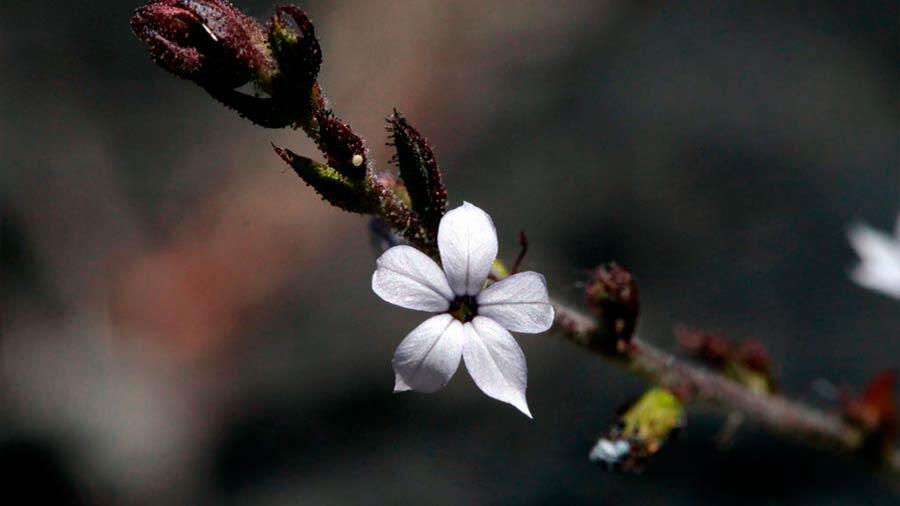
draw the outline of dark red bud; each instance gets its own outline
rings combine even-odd
[[[738,350],[736,359],[747,368],[759,373],[765,374],[769,374],[771,369],[771,358],[765,346],[758,340],[752,339],[743,342]]]
[[[887,420],[893,420],[897,418],[896,397],[896,373],[892,372],[885,372],[876,376],[868,385],[863,395],[864,402],[878,410],[881,415],[880,418]]]
[[[322,63],[322,53],[320,45],[315,33],[314,26],[304,11],[295,6],[281,6],[276,9],[276,14],[270,19],[268,38],[275,58],[281,71],[287,79],[297,85],[311,86],[317,77]]]
[[[898,435],[898,425],[899,423],[896,400],[896,372],[885,372],[878,375],[870,382],[862,396],[857,397],[844,393],[842,401],[843,414],[846,419],[862,428],[866,433],[866,439],[863,446],[862,451],[877,461],[888,458],[892,452]]]
[[[888,372],[877,375],[868,385],[863,395],[856,397],[845,393],[842,400],[845,414],[850,420],[870,430],[876,430],[883,422],[896,423],[897,419],[897,412],[894,398],[895,390],[896,374]]]
[[[608,351],[622,351],[623,345],[631,340],[635,330],[639,314],[639,295],[637,285],[631,273],[613,262],[598,267],[591,272],[591,279],[586,288],[586,297],[588,305],[599,319],[598,326],[599,339],[592,340],[598,345],[604,347]]]
[[[354,133],[349,125],[341,121],[329,113],[321,113],[316,115],[319,135],[317,141],[320,149],[325,155],[329,165],[345,176],[353,180],[360,180],[366,176],[368,165],[368,153],[363,139]]]
[[[134,32],[147,45],[153,59],[163,68],[182,78],[192,80],[205,87],[235,88],[259,76],[268,66],[265,35],[261,26],[228,3],[221,0],[158,0],[137,8],[130,23]]]
[[[408,192],[413,209],[422,219],[426,226],[436,234],[439,222],[446,211],[446,202],[447,194],[440,171],[431,147],[425,138],[409,124],[405,117],[396,111],[388,120],[388,128],[392,143],[396,150],[395,160],[398,166],[400,175]]]
[[[199,73],[201,66],[201,58],[200,53],[192,40],[198,37],[197,29],[203,24],[198,16],[189,10],[179,6],[173,1],[151,3],[137,8],[130,22],[134,32],[149,47],[151,55],[160,66],[181,77],[190,78]]]

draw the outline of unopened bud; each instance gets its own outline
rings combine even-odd
[[[399,169],[399,173],[409,194],[412,210],[417,213],[429,230],[436,234],[439,223],[446,210],[447,192],[431,146],[423,136],[397,111],[388,120],[388,127],[393,145],[396,150],[395,159]]]
[[[354,133],[350,126],[328,113],[316,114],[316,119],[318,126],[318,137],[317,142],[321,151],[326,155],[329,165],[348,178],[356,181],[364,178],[367,172],[368,153],[363,139]]]
[[[879,461],[889,457],[892,453],[900,429],[896,401],[896,374],[892,372],[886,372],[878,375],[870,382],[861,396],[854,396],[844,393],[842,400],[843,415],[850,422],[864,430],[865,438],[862,451],[874,460]]]
[[[754,339],[743,342],[737,351],[736,358],[742,365],[756,372],[764,374],[770,374],[771,368],[771,359],[768,351],[762,343]]]
[[[330,166],[314,162],[308,158],[297,155],[289,150],[272,145],[277,154],[294,169],[294,171],[326,201],[335,206],[350,212],[365,214],[370,214],[374,212],[375,208],[365,194],[360,182],[351,180]]]
[[[592,345],[604,348],[608,352],[624,350],[624,346],[631,340],[635,330],[639,314],[639,296],[637,284],[630,272],[614,263],[598,266],[591,273],[591,279],[586,288],[585,292],[588,305],[598,318],[597,336],[592,341]]]
[[[280,71],[295,85],[303,83],[308,87],[316,80],[322,63],[322,52],[318,39],[316,38],[314,26],[306,14],[296,6],[281,6],[276,9],[276,14],[272,17],[268,28],[269,32],[268,37],[274,58],[278,63]]]
[[[204,87],[235,88],[259,76],[269,64],[265,49],[266,41],[262,27],[228,3],[221,0],[156,0],[138,8],[132,17],[131,24],[134,33],[147,45],[151,55],[158,65],[180,77],[194,81]]]

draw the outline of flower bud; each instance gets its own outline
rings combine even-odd
[[[297,155],[289,150],[272,145],[277,154],[294,169],[296,173],[326,201],[335,206],[350,212],[365,214],[375,213],[375,206],[366,198],[360,182],[351,180],[330,166],[317,163],[307,158]]]
[[[268,68],[265,33],[257,23],[223,0],[156,0],[138,8],[132,17],[131,24],[134,33],[147,45],[151,55],[158,65],[180,77],[194,81],[204,87],[235,88],[257,77]]]
[[[447,193],[432,148],[421,134],[411,126],[401,114],[395,111],[388,121],[388,127],[393,145],[396,150],[395,160],[398,166],[400,175],[409,194],[412,210],[419,215],[426,227],[436,235],[439,222],[446,210]]]
[[[329,113],[321,113],[316,115],[316,121],[318,125],[318,133],[317,144],[327,158],[328,164],[344,176],[354,181],[358,181],[364,178],[368,169],[368,153],[363,139],[354,133],[349,125],[341,121]]]
[[[268,39],[275,59],[282,74],[295,85],[304,84],[308,88],[317,78],[322,62],[322,52],[312,23],[304,12],[296,6],[281,6],[276,9],[276,13],[271,19],[268,29]]]
[[[754,339],[750,339],[741,344],[736,353],[736,360],[744,366],[753,371],[763,374],[771,375],[771,358],[765,346],[759,341]]]
[[[639,313],[639,296],[637,284],[630,272],[614,263],[599,266],[591,272],[591,279],[585,290],[588,305],[598,318],[597,336],[592,341],[592,346],[598,346],[608,352],[623,351],[625,346],[631,339],[635,330]]]
[[[842,395],[841,403],[844,418],[864,431],[865,438],[862,451],[877,462],[889,457],[893,451],[900,427],[896,400],[896,372],[884,372],[873,378],[861,396],[854,396],[846,393]]]

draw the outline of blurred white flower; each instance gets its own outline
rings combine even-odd
[[[892,297],[900,299],[900,216],[895,229],[894,236],[878,231],[865,224],[859,224],[852,226],[849,232],[849,237],[851,244],[861,259],[860,264],[854,268],[851,274],[854,281],[867,288],[881,292]]]
[[[490,397],[511,404],[531,418],[526,400],[527,368],[523,352],[509,332],[538,333],[550,329],[555,313],[549,302],[544,276],[534,272],[517,273],[482,289],[497,255],[498,245],[496,231],[491,219],[481,208],[465,203],[444,216],[439,225],[438,244],[443,270],[430,257],[410,246],[402,245],[391,248],[378,259],[372,282],[374,292],[387,302],[409,309],[436,313],[408,334],[396,350],[392,363],[395,373],[395,392],[405,391],[434,392],[446,385],[457,369],[461,359],[478,387]]]

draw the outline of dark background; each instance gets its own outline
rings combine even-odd
[[[31,504],[165,505],[184,504],[886,504],[898,502],[896,479],[876,476],[860,465],[747,427],[726,450],[714,444],[721,418],[692,412],[686,432],[640,476],[610,474],[588,463],[587,452],[621,403],[641,392],[641,383],[552,335],[520,336],[530,370],[528,395],[534,421],[481,394],[463,371],[438,395],[392,395],[392,350],[423,316],[381,302],[369,289],[374,262],[363,219],[326,207],[269,149],[270,141],[312,155],[315,149],[298,131],[258,129],[153,64],[127,24],[136,1],[93,1],[0,3],[0,264],[2,271],[0,374],[0,502]],[[639,334],[673,348],[672,328],[679,322],[719,330],[736,338],[757,337],[771,350],[784,388],[791,396],[828,407],[810,386],[818,378],[859,390],[873,374],[900,364],[900,302],[857,287],[846,276],[855,259],[844,233],[856,219],[891,230],[898,208],[898,15],[896,2],[623,2],[305,1],[326,52],[321,81],[340,115],[367,137],[375,159],[385,166],[383,119],[396,106],[434,142],[455,205],[466,199],[491,213],[499,229],[502,258],[515,257],[517,230],[526,229],[532,242],[526,265],[547,275],[554,293],[577,302],[585,268],[615,259],[637,274],[644,302]],[[273,12],[270,0],[245,0],[238,5],[261,20]]]

